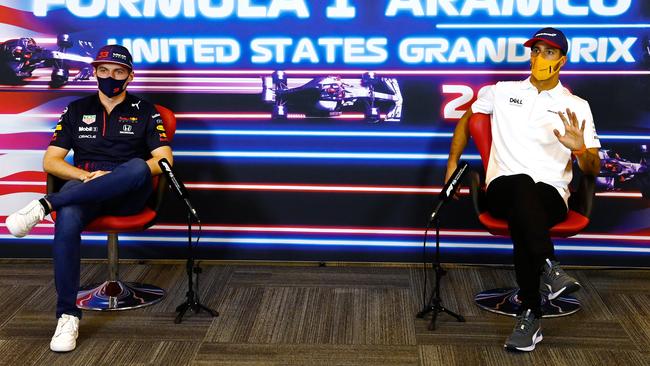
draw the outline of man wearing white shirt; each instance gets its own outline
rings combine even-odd
[[[514,261],[522,309],[513,332],[504,345],[508,350],[531,351],[542,338],[540,319],[541,315],[540,275],[549,292],[549,299],[578,290],[581,285],[561,269],[555,257],[549,229],[566,218],[569,194],[568,185],[572,178],[572,155],[576,157],[580,169],[586,174],[597,176],[600,166],[598,151],[600,146],[589,105],[586,101],[572,94],[559,82],[559,72],[567,61],[568,43],[563,33],[555,28],[543,28],[523,45],[531,48],[530,56],[531,76],[523,81],[501,82],[483,89],[478,98],[460,120],[454,132],[447,166],[446,181],[450,178],[467,143],[469,135],[468,121],[473,113],[491,114],[492,146],[486,174],[488,212],[494,216],[507,220],[514,248]]]

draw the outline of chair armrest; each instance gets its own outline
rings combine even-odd
[[[583,175],[580,178],[576,191],[572,193],[569,199],[569,208],[574,211],[575,211],[588,218],[590,217],[593,205],[593,200],[595,193],[595,177],[592,175]]]
[[[160,212],[159,211],[162,205],[163,200],[168,189],[168,182],[167,177],[163,174],[153,177],[154,181],[154,190],[151,195],[148,202],[147,206],[156,212]],[[157,184],[155,183],[155,179],[158,179]]]
[[[47,194],[51,194],[59,191],[66,182],[65,180],[48,173],[47,175],[46,192]]]
[[[478,172],[472,170],[469,172],[470,176],[470,191],[472,199],[474,209],[477,216],[478,216],[485,211],[484,203],[485,197],[485,193],[480,186],[482,186],[480,176]]]

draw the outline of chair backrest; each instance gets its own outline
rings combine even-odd
[[[155,176],[153,180],[154,190],[148,203],[149,207],[156,212],[158,212],[162,204],[167,188],[168,183],[165,174],[160,174],[162,175]],[[176,128],[176,118],[173,112],[169,109],[157,104],[155,106],[158,112],[160,113],[168,142],[171,143],[175,134]]]
[[[491,127],[491,116],[483,113],[475,113],[470,116],[469,125],[470,134],[474,142],[481,157],[485,171],[487,171],[492,142]]]
[[[155,107],[160,114],[163,121],[163,123],[167,137],[168,141],[171,143],[175,134],[176,128],[176,118],[173,112],[169,109],[160,105],[156,104]]]

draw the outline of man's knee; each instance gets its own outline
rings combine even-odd
[[[526,174],[517,174],[511,176],[513,183],[516,188],[521,187],[530,188],[528,187],[533,187],[535,186],[535,182],[532,177]]]
[[[124,169],[126,174],[123,176],[126,181],[124,182],[130,181],[133,188],[140,187],[150,182],[151,175],[151,171],[148,165],[143,159],[139,158],[134,158],[121,165],[121,168]]]
[[[149,167],[146,162],[146,161],[140,158],[133,158],[128,161],[123,165],[128,168],[130,172],[137,176],[140,176],[151,173]]]
[[[510,177],[511,179],[510,190],[510,194],[519,199],[533,195],[536,191],[536,187],[535,182],[532,177],[526,174],[518,174]]]

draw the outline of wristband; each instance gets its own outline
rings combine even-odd
[[[587,151],[587,149],[586,145],[582,145],[584,146],[581,149],[577,150],[571,150],[572,154],[577,157],[582,155],[583,154]]]

